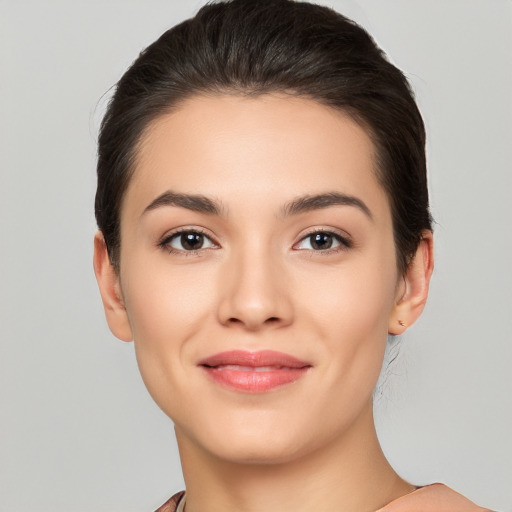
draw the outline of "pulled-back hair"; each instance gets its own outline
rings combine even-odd
[[[426,173],[424,124],[408,83],[401,71],[391,64],[366,31],[355,23],[327,7],[289,0],[234,0],[209,3],[192,18],[170,29],[143,51],[119,81],[104,117],[100,130],[97,168],[98,182],[95,205],[97,223],[104,236],[111,261],[116,269],[120,269],[120,210],[124,194],[135,167],[138,144],[149,124],[192,95],[224,93],[256,96],[268,93],[280,93],[309,98],[344,112],[365,128],[375,146],[376,176],[386,192],[390,203],[399,272],[405,271],[420,242],[423,230],[431,228]]]

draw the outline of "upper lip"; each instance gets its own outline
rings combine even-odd
[[[311,364],[285,353],[271,350],[263,350],[254,352],[242,350],[232,350],[215,354],[207,357],[199,361],[198,365],[202,366],[215,367],[229,365],[234,365],[248,367],[254,367],[299,368],[309,367]]]

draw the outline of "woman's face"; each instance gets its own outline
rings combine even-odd
[[[120,287],[143,379],[156,402],[175,422],[178,440],[226,460],[250,462],[288,461],[348,436],[355,426],[371,417],[371,396],[381,367],[388,332],[403,289],[398,278],[390,209],[387,197],[375,177],[373,146],[366,132],[350,118],[311,100],[272,95],[254,98],[222,95],[190,98],[179,109],[156,120],[146,132],[121,211],[121,254]]]

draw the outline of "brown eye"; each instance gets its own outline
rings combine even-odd
[[[215,244],[205,235],[196,231],[184,231],[176,233],[163,242],[162,244],[175,251],[186,252],[196,251],[208,248],[215,247]]]
[[[328,233],[316,233],[310,236],[310,241],[311,247],[315,250],[322,250],[329,249],[332,247],[334,240],[332,235]]]
[[[296,249],[303,250],[310,250],[318,252],[324,251],[350,248],[352,246],[350,241],[337,234],[327,231],[317,231],[319,232],[312,233],[303,238],[295,247]]]
[[[182,233],[179,238],[181,245],[185,250],[196,250],[202,248],[204,241],[204,235],[197,233]]]

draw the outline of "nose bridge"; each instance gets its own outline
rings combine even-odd
[[[240,324],[251,330],[256,330],[267,325],[282,325],[291,321],[292,311],[291,304],[287,295],[278,255],[273,252],[269,243],[253,239],[249,242],[234,248],[226,261],[221,277],[221,291],[219,305],[219,319],[224,324]]]

